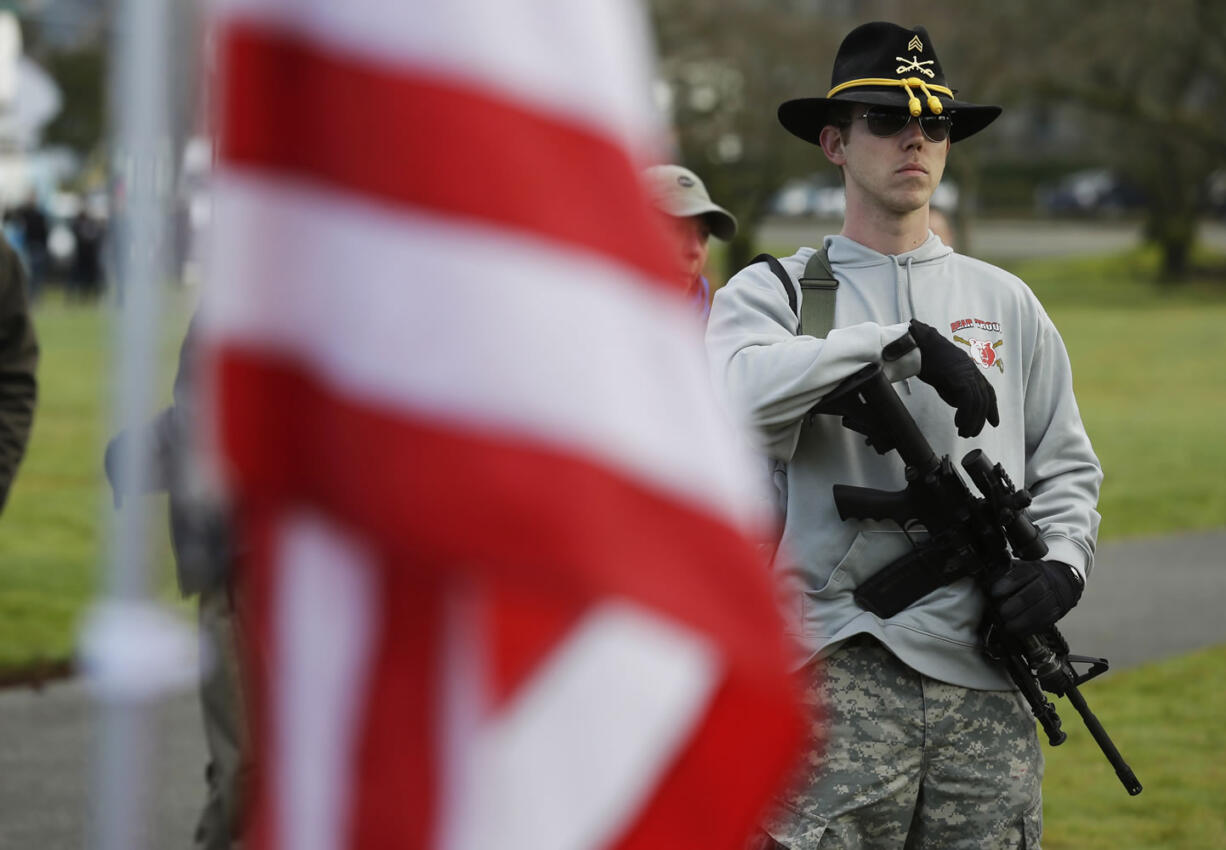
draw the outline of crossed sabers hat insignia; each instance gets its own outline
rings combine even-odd
[[[900,56],[894,58],[901,63],[896,69],[896,73],[902,75],[909,71],[917,71],[925,75],[930,79],[935,76],[935,72],[927,67],[934,64],[935,60],[924,61],[920,62],[916,56],[912,56],[910,60]]]

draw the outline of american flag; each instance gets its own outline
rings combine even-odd
[[[219,139],[210,288],[202,311],[221,455],[250,549],[242,580],[250,602],[256,772],[248,837],[255,848],[477,848],[565,850],[572,848],[737,847],[787,769],[801,728],[768,576],[746,535],[761,523],[749,460],[708,383],[699,332],[637,179],[661,135],[648,95],[652,63],[641,9],[622,0],[450,0],[443,2],[227,0],[217,10]]]

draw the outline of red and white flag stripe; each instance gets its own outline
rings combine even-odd
[[[656,129],[645,86],[649,67],[638,9],[620,0],[461,0],[444,4],[238,0],[220,4],[221,120],[212,277],[202,328],[211,345],[220,443],[251,547],[244,577],[252,600],[257,761],[251,841],[258,848],[476,847],[553,848],[736,846],[787,764],[798,723],[769,585],[743,533],[757,521],[751,468],[711,392],[697,332],[636,179]]]

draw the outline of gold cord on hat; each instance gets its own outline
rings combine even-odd
[[[921,102],[914,92],[913,88],[919,88],[925,96],[929,108],[933,114],[941,114],[943,107],[939,99],[933,94],[932,90],[947,95],[952,99],[954,95],[952,90],[944,86],[926,83],[917,76],[899,79],[881,78],[865,78],[849,81],[836,86],[829,91],[826,98],[833,97],[836,93],[853,87],[872,86],[893,86],[902,87],[908,95],[908,108],[912,116],[918,117],[922,112]]]

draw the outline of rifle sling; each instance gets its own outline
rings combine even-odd
[[[801,333],[820,338],[825,338],[834,326],[836,295],[839,284],[832,271],[826,250],[823,246],[810,257],[800,281],[802,293],[800,323]]]
[[[838,283],[833,274],[825,247],[815,251],[808,261],[797,286],[777,258],[765,253],[756,256],[750,263],[766,262],[781,283],[788,298],[789,306],[798,320],[797,335],[804,334],[824,339],[834,326],[835,306]]]

